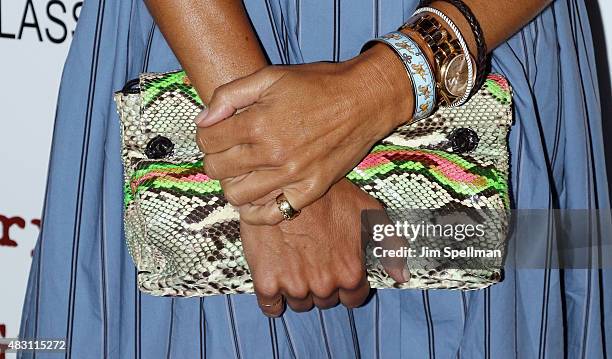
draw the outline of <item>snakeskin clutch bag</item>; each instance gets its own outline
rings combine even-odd
[[[115,97],[122,128],[122,159],[124,167],[124,222],[127,247],[137,268],[138,285],[141,291],[155,295],[174,296],[200,296],[253,292],[253,285],[241,245],[238,214],[225,199],[219,182],[208,178],[203,171],[202,155],[195,142],[196,127],[192,119],[205,107],[183,71],[166,73],[144,73],[139,79],[131,81]],[[498,75],[490,75],[481,90],[465,105],[459,108],[442,108],[429,118],[401,127],[374,147],[366,158],[345,177],[381,202],[392,220],[399,221],[407,209],[426,209],[434,214],[447,210],[471,212],[489,209],[505,211],[509,209],[507,136],[512,119],[511,90],[506,80]],[[503,258],[485,262],[474,259],[455,266],[435,260],[407,259],[411,274],[410,282],[399,285],[386,274],[372,248],[373,244],[368,246],[365,263],[372,288],[471,289],[484,288],[501,280]],[[504,251],[507,224],[506,216],[486,217],[491,229],[481,243],[487,250]]]

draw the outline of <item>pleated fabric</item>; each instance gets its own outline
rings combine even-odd
[[[64,71],[58,104],[41,233],[35,251],[24,305],[20,337],[25,338],[67,338],[70,348],[64,353],[26,353],[21,358],[516,358],[603,358],[611,354],[610,309],[612,305],[610,272],[601,270],[507,270],[503,283],[477,292],[398,290],[379,290],[365,306],[350,311],[343,307],[299,313],[288,310],[282,318],[268,319],[259,312],[254,295],[239,295],[204,298],[159,298],[139,293],[135,284],[135,271],[124,244],[122,221],[122,169],[120,159],[119,122],[111,94],[141,72],[174,70],[180,66],[140,0],[101,0],[85,2]],[[514,89],[515,122],[510,135],[513,201],[516,208],[609,208],[602,136],[600,105],[591,35],[584,0],[559,0],[493,53],[492,69],[507,76]],[[417,0],[246,0],[245,5],[271,63],[290,64],[318,61],[340,61],[355,56],[366,40],[398,28],[417,6]]]

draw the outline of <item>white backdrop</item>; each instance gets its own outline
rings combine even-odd
[[[16,337],[18,333],[20,316],[31,259],[31,254],[39,230],[38,226],[44,194],[57,91],[63,65],[82,2],[75,0],[0,0],[0,77],[2,81],[0,88],[0,269],[2,285],[0,292],[0,337]]]
[[[38,232],[38,226],[44,194],[46,175],[57,93],[62,68],[82,2],[77,0],[0,0],[0,77],[3,83],[0,88],[0,269],[2,284],[0,295],[0,337],[16,337],[18,332],[20,315],[31,258],[31,254]],[[612,0],[599,0],[602,18],[612,20]],[[604,22],[608,43],[608,59],[612,58],[612,21]]]

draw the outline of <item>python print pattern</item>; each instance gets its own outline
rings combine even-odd
[[[208,178],[203,170],[203,157],[194,141],[196,128],[192,119],[205,107],[183,71],[166,73],[145,73],[114,95],[122,127],[122,159],[124,167],[125,197],[124,219],[127,248],[138,270],[137,275],[140,290],[153,295],[172,296],[199,296],[253,292],[253,285],[241,245],[238,214],[225,199],[219,182]],[[424,209],[435,215],[452,212],[477,213],[487,226],[487,234],[477,243],[481,248],[504,251],[508,217],[504,215],[483,215],[485,210],[506,211],[510,207],[508,191],[508,155],[507,136],[512,120],[511,89],[504,77],[491,74],[482,89],[465,105],[457,108],[440,108],[430,117],[401,127],[373,148],[367,157],[345,177],[382,203],[392,221],[410,220],[410,210]],[[369,241],[366,254],[366,267],[372,288],[479,289],[501,281],[503,258],[485,262],[472,258],[450,264],[434,259],[406,258],[411,274],[410,281],[400,285],[387,275],[375,253],[376,243]],[[432,246],[442,246],[439,238],[431,237]]]

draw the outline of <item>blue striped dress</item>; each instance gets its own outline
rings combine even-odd
[[[125,246],[122,231],[122,169],[120,159],[119,122],[111,94],[142,71],[167,71],[180,66],[140,0],[85,1],[63,74],[54,133],[42,229],[35,251],[22,318],[20,337],[68,338],[69,350],[64,353],[22,354],[25,358],[381,358],[605,358],[612,351],[610,311],[612,307],[610,272],[598,270],[508,270],[503,283],[478,292],[397,290],[381,290],[364,306],[350,311],[344,307],[300,313],[289,311],[281,318],[269,319],[261,314],[252,295],[217,296],[210,298],[160,298],[142,294],[136,289],[134,268]],[[584,0],[559,0],[493,53],[492,68],[508,77],[515,91],[515,123],[510,134],[513,200],[518,208],[610,208],[603,152],[600,105],[591,35]],[[292,64],[325,60],[337,61],[355,57],[364,41],[399,27],[417,6],[417,0],[246,0],[246,7],[271,63]]]

